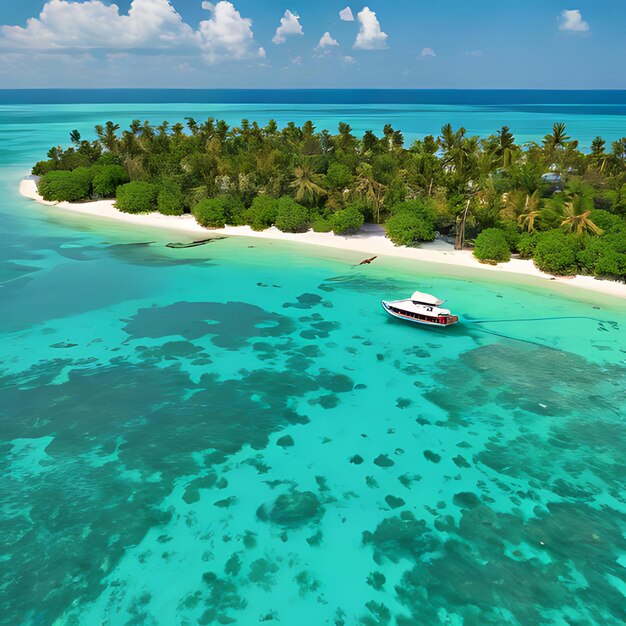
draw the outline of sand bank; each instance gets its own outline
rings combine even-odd
[[[113,200],[105,200],[81,203],[62,202],[58,203],[44,201],[38,193],[35,180],[28,178],[20,182],[20,194],[43,205],[54,206],[69,211],[103,219],[109,219],[144,227],[148,226],[186,234],[194,238],[205,236],[209,233],[217,235],[240,236],[303,243],[355,252],[368,256],[376,255],[409,259],[419,262],[426,262],[475,268],[489,272],[520,274],[557,282],[575,287],[626,299],[626,284],[612,281],[604,281],[589,276],[559,277],[555,278],[538,270],[530,260],[515,259],[495,266],[481,264],[473,256],[470,250],[455,251],[452,245],[441,241],[424,244],[418,248],[395,246],[386,236],[383,228],[376,225],[366,225],[358,234],[351,236],[338,236],[331,233],[284,233],[273,227],[261,232],[254,231],[248,226],[229,226],[219,229],[206,229],[198,224],[192,216],[166,216],[159,213],[141,214],[127,214],[116,209]]]

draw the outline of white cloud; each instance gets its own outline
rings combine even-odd
[[[67,0],[49,0],[44,6],[38,18],[29,18],[25,28],[17,26],[1,26],[0,33],[3,47],[35,49],[85,49],[108,48],[123,49],[139,47],[146,48],[166,48],[193,42],[194,32],[174,9],[168,0],[133,0],[127,15],[120,15],[117,5],[106,5],[99,0],[91,0],[85,3],[71,2]]]
[[[468,51],[464,54],[467,56],[472,57],[481,57],[483,56],[483,52],[480,50],[473,50],[472,51]]]
[[[293,35],[303,35],[303,30],[299,20],[299,16],[286,9],[284,16],[281,19],[278,27],[272,40],[274,44],[281,44],[286,42],[286,36]]]
[[[341,20],[344,21],[354,21],[354,17],[351,9],[349,5],[347,7],[340,11],[339,14]]]
[[[298,65],[298,66],[302,64],[302,57],[300,56],[293,58],[292,61],[291,61],[293,65]]]
[[[563,10],[558,19],[559,21],[559,30],[567,32],[580,33],[584,33],[590,30],[589,24],[583,20],[580,10]]]
[[[255,43],[252,28],[252,21],[248,18],[243,18],[231,2],[221,1],[215,5],[205,2],[201,5],[212,13],[211,19],[199,22],[198,36],[203,55],[210,64],[222,59],[232,59],[239,60],[257,57],[265,58],[265,50]]]
[[[332,37],[327,30],[321,38],[318,44],[317,48],[321,49],[327,47],[333,47],[339,45],[337,41]]]
[[[384,49],[388,47],[386,41],[388,36],[382,30],[375,13],[365,6],[356,16],[360,24],[360,29],[353,48],[367,50]]]
[[[242,18],[231,2],[222,0],[214,4],[203,2],[202,7],[212,12],[211,18],[200,22],[197,32],[187,24],[176,11],[169,0],[132,0],[128,14],[121,14],[116,4],[107,5],[100,0],[81,2],[66,0],[48,0],[38,17],[29,18],[25,27],[15,26],[0,26],[0,48],[32,50],[81,50],[94,49],[130,51],[134,49],[168,51],[172,54],[200,54],[211,63],[219,59],[242,59],[264,56],[264,51],[255,44],[250,19]]]
[[[429,47],[426,47],[421,50],[419,57],[422,58],[436,57],[436,53],[433,49]]]
[[[348,64],[352,64],[356,62],[356,60],[351,56],[344,56],[342,59],[344,63]]]

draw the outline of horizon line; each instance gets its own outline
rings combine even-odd
[[[0,92],[21,91],[151,91],[155,90],[166,91],[274,91],[278,92],[297,91],[375,91],[383,92],[392,91],[462,91],[466,92],[487,91],[511,92],[518,91],[567,92],[626,92],[626,88],[526,88],[522,87],[516,88],[491,88],[487,87],[467,88],[431,88],[391,87],[387,88],[379,87],[314,87],[292,88],[269,87],[265,88],[257,87],[171,87],[19,87],[15,88],[9,87],[0,87]]]

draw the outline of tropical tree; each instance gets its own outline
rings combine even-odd
[[[310,207],[316,205],[321,198],[326,195],[326,192],[320,184],[321,178],[315,171],[312,165],[309,161],[304,161],[301,165],[295,168],[294,173],[294,178],[290,185],[294,192],[295,201]]]
[[[103,146],[109,151],[114,152],[117,144],[117,137],[116,132],[119,130],[120,126],[110,121],[107,121],[104,127],[100,125],[96,125],[96,133]]]
[[[587,208],[587,202],[583,195],[577,194],[563,204],[563,219],[561,225],[565,231],[575,234],[577,236],[581,236],[585,233],[600,235],[603,231],[590,219],[591,209]]]
[[[537,190],[531,194],[527,194],[526,197],[524,211],[518,218],[518,222],[522,229],[530,233],[535,232],[535,222],[540,215],[540,204],[541,200]]]
[[[553,126],[552,133],[545,135],[543,142],[546,151],[551,152],[558,148],[565,148],[568,144],[571,138],[566,133],[566,125],[562,123],[555,123]]]
[[[381,220],[381,209],[383,204],[385,193],[385,187],[382,183],[378,182],[374,176],[372,166],[366,163],[362,163],[357,170],[357,176],[355,190],[356,194],[363,198],[373,211],[378,224]]]
[[[495,152],[495,156],[498,162],[499,166],[505,168],[510,167],[514,159],[515,147],[515,139],[508,126],[504,126],[496,132],[497,142]]]
[[[588,155],[581,151],[562,124],[556,124],[542,142],[517,145],[510,129],[504,126],[485,139],[469,136],[465,129],[444,125],[438,138],[429,135],[405,148],[403,135],[390,124],[385,125],[381,138],[370,130],[357,138],[348,124],[341,123],[336,133],[318,129],[309,120],[300,126],[292,122],[281,128],[272,120],[263,128],[247,118],[231,128],[224,120],[209,117],[202,123],[192,118],[155,125],[135,119],[121,132],[113,121],[96,127],[96,141],[82,140],[77,130],[70,133],[70,147],[54,146],[46,159],[35,164],[32,173],[41,177],[40,192],[51,198],[77,200],[116,193],[121,207],[131,211],[160,209],[164,213],[201,212],[205,223],[247,223],[261,229],[273,224],[287,230],[353,231],[361,216],[387,225],[391,240],[410,243],[435,237],[436,233],[455,237],[456,248],[463,248],[467,228],[474,238],[491,227],[502,233],[510,249],[537,259],[544,266],[548,257],[566,241],[574,261],[562,267],[601,275],[622,276],[626,265],[626,137],[613,142],[609,148],[601,137],[594,138]],[[408,210],[406,203],[427,203],[434,211],[430,217]],[[585,249],[584,263],[576,256]]]

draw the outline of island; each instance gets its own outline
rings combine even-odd
[[[153,225],[174,225],[193,234],[215,228],[226,234],[254,234],[291,239],[298,233],[309,233],[308,242],[388,255],[397,247],[403,256],[463,264],[474,263],[537,275],[576,276],[581,285],[595,278],[623,282],[626,278],[626,137],[607,145],[599,136],[585,152],[558,122],[541,142],[518,144],[508,126],[485,138],[470,136],[465,129],[445,125],[438,136],[425,136],[406,148],[403,133],[387,124],[381,137],[368,130],[358,138],[348,123],[340,123],[336,134],[317,129],[311,120],[299,126],[291,122],[281,129],[274,120],[262,127],[245,119],[232,129],[224,120],[186,118],[186,125],[133,121],[126,131],[111,121],[95,128],[97,138],[90,142],[72,130],[70,147],[53,147],[32,169],[33,178],[23,183],[22,193],[41,201],[61,204],[85,212],[135,221],[148,218]]]

